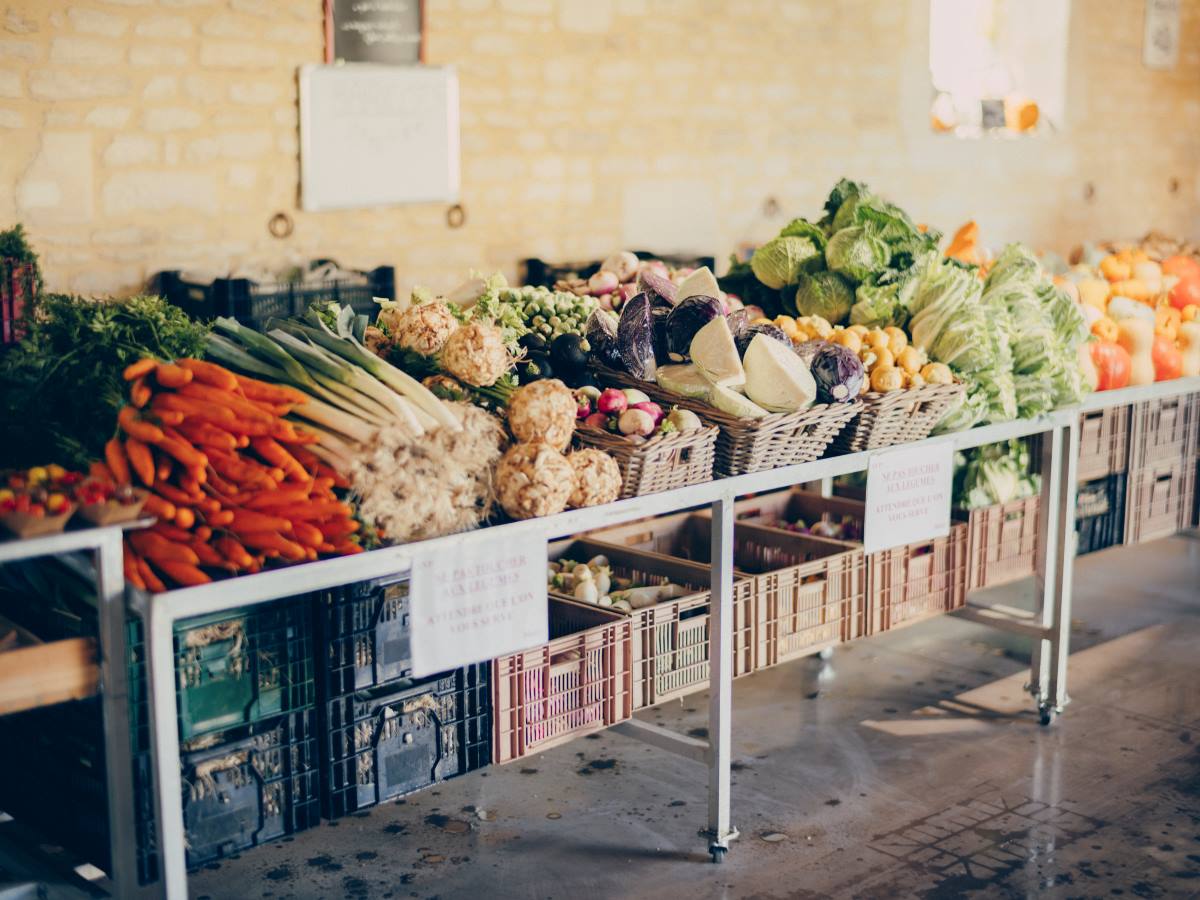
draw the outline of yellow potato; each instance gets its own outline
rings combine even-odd
[[[874,347],[876,359],[873,367],[891,368],[895,366],[895,358],[888,346]]]
[[[857,355],[862,351],[862,342],[860,336],[855,332],[848,330],[841,330],[834,333],[832,337],[832,341],[848,348]]]
[[[869,329],[864,325],[850,325],[846,330],[853,332],[859,335],[860,338],[865,338],[869,331]]]
[[[946,364],[934,362],[926,365],[921,369],[920,374],[928,384],[948,385],[953,383],[953,375]]]
[[[883,329],[889,340],[889,347],[894,355],[898,357],[902,350],[909,345],[907,336],[903,330],[895,326],[889,326]]]
[[[881,348],[890,349],[890,337],[881,329],[874,329],[866,335],[865,343],[873,348]]]
[[[912,389],[916,389],[925,386],[926,382],[923,376],[918,371],[909,375],[909,381],[907,386]]]
[[[925,362],[924,355],[914,347],[908,346],[902,349],[896,356],[897,364],[907,373],[911,375],[919,372],[922,366]]]
[[[901,371],[893,366],[883,367],[881,366],[872,371],[870,381],[872,390],[879,393],[885,393],[903,388],[903,379]]]

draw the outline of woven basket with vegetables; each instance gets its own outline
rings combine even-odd
[[[701,420],[694,412],[676,406],[665,415],[660,406],[639,390],[609,388],[602,392],[594,389],[577,391],[580,422],[573,436],[579,446],[600,449],[616,461],[622,476],[621,500],[706,482],[712,479],[718,428]]]

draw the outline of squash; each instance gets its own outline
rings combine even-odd
[[[1106,308],[1111,292],[1111,285],[1103,279],[1093,278],[1087,278],[1078,282],[1077,286],[1080,302],[1086,305],[1097,308],[1103,312]]]
[[[1132,277],[1132,261],[1124,259],[1118,254],[1108,256],[1101,260],[1099,268],[1101,272],[1108,281],[1113,282],[1125,281]]]
[[[1181,353],[1181,374],[1186,377],[1195,376],[1200,376],[1200,322],[1191,321],[1180,324],[1178,343]]]
[[[1155,368],[1152,354],[1154,341],[1153,323],[1141,318],[1126,318],[1118,321],[1118,343],[1130,354],[1131,364],[1130,385],[1141,385],[1150,384],[1155,381]]]
[[[1153,337],[1152,356],[1156,381],[1172,380],[1181,376],[1183,365],[1182,354],[1173,341],[1160,333]]]
[[[1166,337],[1172,341],[1176,340],[1182,317],[1181,311],[1169,306],[1161,306],[1156,309],[1155,320],[1155,333]]]
[[[1131,278],[1112,283],[1112,294],[1125,296],[1139,302],[1148,303],[1152,295],[1145,283],[1138,279]]]
[[[1095,321],[1091,327],[1091,333],[1096,336],[1102,341],[1111,342],[1115,342],[1118,337],[1118,328],[1116,322],[1111,318],[1107,316],[1103,316]]]

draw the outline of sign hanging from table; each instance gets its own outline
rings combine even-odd
[[[423,62],[423,40],[424,18],[423,0],[325,0],[326,62],[356,62],[398,65],[409,65]]]
[[[864,551],[869,554],[901,545],[947,536],[950,531],[954,449],[949,442],[939,442],[932,445],[920,445],[874,454],[869,461],[864,528]]]
[[[545,539],[514,539],[502,542],[473,542],[467,545],[422,553],[414,559],[411,586],[413,669],[414,678],[430,675],[539,645],[548,640],[548,611],[546,581],[547,557]]]

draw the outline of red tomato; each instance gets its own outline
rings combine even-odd
[[[1132,361],[1129,352],[1118,344],[1110,341],[1096,341],[1091,344],[1091,357],[1097,371],[1098,378],[1096,390],[1101,391],[1122,388],[1128,386],[1131,377]]]
[[[1190,257],[1177,255],[1169,257],[1162,262],[1163,275],[1178,277],[1178,281],[1170,295],[1170,304],[1180,311],[1190,304],[1200,304],[1200,263]]]
[[[1183,363],[1182,354],[1171,340],[1164,335],[1156,335],[1152,347],[1152,358],[1155,370],[1155,381],[1175,379],[1181,376]]]

